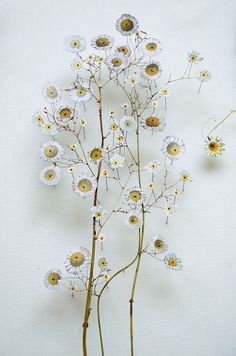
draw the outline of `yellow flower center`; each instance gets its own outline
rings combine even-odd
[[[112,61],[111,61],[114,67],[118,67],[122,64],[122,60],[119,58],[113,58]]]
[[[43,121],[43,120],[42,116],[38,115],[35,119],[38,123],[42,123]]]
[[[191,61],[193,62],[197,60],[197,55],[192,54],[190,57]]]
[[[77,187],[81,192],[86,193],[91,191],[92,189],[92,184],[90,180],[86,178],[81,179],[78,183],[77,186]]]
[[[154,116],[151,116],[147,118],[146,121],[146,125],[149,127],[158,127],[160,124],[160,120],[159,118]]]
[[[168,90],[166,89],[164,89],[161,91],[163,95],[167,95],[168,94]]]
[[[52,123],[49,123],[45,125],[46,130],[47,129],[51,129],[52,127]]]
[[[132,20],[128,19],[123,19],[121,22],[120,26],[122,30],[127,32],[132,30],[134,26],[134,24]]]
[[[188,181],[189,177],[188,175],[182,175],[181,177],[183,181]]]
[[[72,111],[68,108],[65,108],[61,109],[59,113],[60,117],[65,118],[70,118],[70,117],[72,113]]]
[[[59,274],[55,272],[53,272],[48,275],[48,280],[49,284],[53,286],[57,285],[59,281],[61,278]]]
[[[71,47],[74,48],[78,48],[76,49],[80,48],[81,44],[79,40],[80,39],[73,39],[70,43]]]
[[[156,249],[160,249],[163,248],[164,244],[162,240],[159,239],[155,240],[154,245],[154,246]]]
[[[55,157],[58,153],[58,149],[57,146],[51,145],[49,145],[45,147],[44,150],[44,154],[47,158],[51,158]]]
[[[174,267],[178,266],[177,265],[177,260],[174,258],[169,258],[168,261],[168,265]]]
[[[146,50],[149,51],[155,51],[157,48],[157,44],[153,42],[151,42],[146,45]]]
[[[99,37],[96,41],[96,45],[99,47],[105,47],[109,46],[110,42],[109,38],[105,37]]]
[[[134,190],[129,193],[129,198],[134,201],[137,202],[142,198],[142,196],[141,192]]]
[[[149,167],[153,169],[156,169],[158,165],[155,163],[150,163]]]
[[[98,148],[96,148],[92,150],[90,154],[91,159],[95,161],[96,161],[102,158],[102,151]]]
[[[133,225],[137,224],[138,222],[138,217],[134,215],[133,215],[129,217],[129,223]]]
[[[81,87],[76,89],[76,94],[78,97],[82,97],[85,96],[86,92],[87,92],[85,88]]]
[[[167,147],[167,150],[168,154],[172,156],[176,156],[180,153],[181,149],[181,148],[177,143],[173,142],[174,143],[170,143]]]
[[[110,125],[110,129],[114,131],[118,129],[118,125],[114,123],[111,123]]]
[[[48,97],[53,99],[57,97],[58,95],[58,93],[55,87],[54,86],[50,86],[46,89],[46,93]]]
[[[208,76],[208,72],[207,71],[204,71],[200,72],[200,77],[203,78],[207,78]]]
[[[153,63],[148,65],[147,65],[145,69],[146,74],[149,76],[154,76],[158,74],[159,70],[159,66],[157,64]]]
[[[128,47],[124,46],[120,46],[117,48],[118,52],[122,53],[126,55],[130,52],[129,51]]]
[[[49,180],[48,181],[52,180],[56,177],[56,173],[55,170],[51,169],[47,171],[46,171],[44,175],[45,180]]]
[[[209,150],[214,153],[218,152],[220,150],[220,146],[218,142],[214,141],[211,141],[208,145]]]
[[[81,252],[77,252],[73,253],[70,257],[70,263],[73,267],[77,267],[83,264],[85,260],[85,257],[83,253]]]

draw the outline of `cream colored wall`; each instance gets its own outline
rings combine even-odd
[[[124,1],[65,1],[61,0],[19,1],[1,0],[0,40],[1,106],[1,162],[1,235],[0,356],[81,356],[81,329],[84,300],[83,295],[72,299],[64,288],[54,292],[45,289],[42,282],[45,271],[55,266],[62,267],[67,249],[77,244],[90,247],[89,232],[86,219],[90,201],[80,201],[71,191],[69,181],[66,177],[57,189],[47,189],[38,181],[38,172],[43,165],[38,156],[38,149],[42,136],[31,124],[31,115],[44,104],[40,96],[43,83],[48,80],[66,83],[70,78],[69,70],[70,55],[64,51],[63,41],[67,35],[80,33],[89,39],[96,34],[107,32],[118,38],[114,28],[115,19],[125,12],[131,13],[139,19],[143,29],[163,42],[164,50],[161,59],[166,79],[170,71],[177,75],[183,71],[186,53],[192,49],[199,50],[205,58],[205,64],[213,74],[213,80],[204,86],[200,95],[196,95],[196,83],[179,83],[172,86],[175,93],[171,98],[166,115],[168,123],[166,130],[160,136],[160,141],[168,134],[175,134],[186,140],[187,154],[177,165],[177,169],[186,168],[191,171],[194,181],[180,201],[177,214],[167,227],[159,216],[150,220],[147,229],[147,238],[158,232],[166,236],[172,249],[184,260],[184,270],[180,273],[172,273],[148,258],[144,258],[135,301],[135,333],[137,356],[236,356],[235,334],[236,298],[235,278],[236,274],[235,243],[236,143],[235,137],[236,117],[228,122],[223,133],[227,149],[222,159],[212,161],[206,157],[203,149],[200,130],[203,123],[210,118],[223,116],[235,106],[235,2],[231,0],[221,1],[216,0]],[[102,306],[106,351],[108,356],[128,356],[128,310],[129,288],[133,270],[119,277],[111,286],[105,295]],[[119,218],[105,229],[107,237],[104,251],[98,253],[109,257],[114,271],[131,258],[135,253],[135,236],[130,236]],[[93,310],[89,331],[89,356],[98,356],[98,335]],[[147,136],[143,143],[148,158],[151,148]],[[96,140],[96,133],[90,129],[91,141]],[[90,123],[95,118],[90,110]]]

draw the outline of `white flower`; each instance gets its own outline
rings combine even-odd
[[[221,138],[217,137],[213,138],[214,137],[207,137],[205,140],[205,148],[207,151],[207,153],[209,156],[214,158],[218,156],[221,156],[225,150],[224,145],[225,147],[225,145]]]
[[[106,50],[112,48],[114,44],[114,39],[110,36],[105,34],[101,34],[93,38],[91,42],[91,46],[96,49],[99,50]]]
[[[74,115],[74,111],[73,107],[69,106],[63,106],[59,107],[56,113],[56,119],[59,123],[59,124],[63,125],[68,123],[69,121],[73,119]]]
[[[125,55],[121,53],[117,52],[116,52],[108,57],[107,58],[105,62],[110,70],[113,71],[118,71],[116,72],[123,70],[126,66],[127,68],[128,59],[129,58]]]
[[[206,82],[210,80],[212,77],[211,73],[206,69],[200,69],[197,74],[197,79],[202,82]]]
[[[166,242],[166,239],[164,238],[159,234],[158,234],[153,237],[154,238],[150,241],[149,245],[153,253],[165,253],[168,248],[168,246]]]
[[[132,230],[136,230],[140,228],[142,224],[142,220],[141,215],[137,212],[133,211],[128,214],[127,215],[125,221],[125,226],[130,229]]]
[[[165,98],[170,96],[173,92],[168,89],[167,87],[164,87],[159,90],[159,94],[161,97],[165,97]]]
[[[49,82],[47,83],[45,83],[43,89],[43,95],[45,99],[48,103],[55,103],[59,101],[60,101],[61,97],[61,90],[56,84]]]
[[[54,165],[53,166],[49,166],[44,168],[40,173],[40,180],[45,184],[51,186],[51,185],[54,186],[58,184],[61,178],[61,169],[58,167]]]
[[[116,22],[116,28],[121,34],[125,36],[129,36],[137,32],[139,26],[138,23],[137,19],[133,16],[128,14],[123,14]]]
[[[53,136],[57,134],[58,132],[57,128],[54,123],[48,122],[47,122],[42,125],[42,133],[46,135]]]
[[[115,50],[120,53],[122,53],[127,56],[130,56],[132,52],[130,46],[129,47],[126,43],[126,45],[122,45],[116,46]]]
[[[74,72],[78,74],[81,70],[83,68],[83,64],[82,60],[78,59],[74,59],[71,63],[71,67]]]
[[[62,156],[64,152],[64,150],[62,146],[58,143],[55,141],[46,141],[48,142],[43,142],[40,147],[40,157],[42,160],[50,162],[54,162],[60,159]]]
[[[162,168],[161,164],[162,163],[157,160],[154,160],[150,162],[149,161],[148,165],[147,165],[143,168],[149,172],[149,173],[154,174],[158,173]]]
[[[112,169],[123,167],[124,161],[125,161],[125,157],[121,156],[118,154],[114,154],[110,159],[110,165]]]
[[[93,217],[97,218],[95,219],[100,219],[105,215],[107,214],[107,211],[102,209],[102,207],[100,206],[96,207],[98,206],[94,206],[90,209],[93,215]]]
[[[86,248],[82,247],[78,247],[80,248],[75,248],[71,249],[67,255],[67,257],[65,263],[65,267],[68,273],[70,273],[74,275],[78,275],[83,268],[87,267],[90,262],[90,255],[89,251]]]
[[[200,56],[200,53],[194,50],[190,52],[189,52],[187,57],[189,62],[197,64],[201,62],[203,59],[204,58]]]
[[[59,287],[61,283],[62,275],[60,270],[56,269],[55,269],[47,272],[44,278],[44,284],[47,288],[54,289]]]
[[[72,186],[73,191],[78,195],[84,198],[90,196],[94,194],[97,187],[97,181],[95,177],[91,176],[86,173],[83,173],[80,175],[73,181]]]
[[[142,50],[144,54],[150,57],[152,56],[156,56],[158,54],[162,51],[162,45],[160,41],[154,38],[147,38],[149,39],[145,39],[142,44]]]
[[[162,153],[171,160],[175,160],[179,158],[186,152],[186,148],[184,142],[180,139],[174,136],[169,136],[165,138],[162,145]]]
[[[132,205],[136,206],[140,205],[144,203],[146,199],[146,195],[145,194],[139,187],[135,186],[133,187],[128,189],[125,194],[125,197],[129,204]]]
[[[169,268],[176,271],[184,269],[183,268],[183,267],[181,259],[177,257],[174,253],[170,253],[172,254],[167,254],[164,258],[164,262],[167,266]]]
[[[85,38],[82,37],[78,35],[74,35],[67,37],[65,40],[65,47],[67,51],[74,53],[76,53],[84,51],[86,48],[86,42]]]
[[[161,73],[162,73],[162,69],[160,63],[156,61],[153,60],[147,63],[144,63],[141,67],[141,74],[144,79],[151,80],[155,80],[160,77]]]
[[[89,153],[89,156],[90,160],[94,163],[99,163],[103,158],[103,149],[98,147],[93,148]]]
[[[192,178],[189,172],[185,170],[182,170],[180,173],[180,178],[184,183],[188,182],[192,182]]]
[[[135,73],[131,75],[126,79],[125,78],[125,82],[129,84],[131,87],[132,88],[133,88],[141,83],[141,79],[140,76]]]
[[[127,110],[129,108],[129,104],[128,103],[124,103],[120,106],[125,110]]]
[[[130,132],[135,131],[137,127],[137,123],[133,117],[131,116],[127,116],[125,115],[120,121],[120,127],[124,130],[128,132]]]
[[[46,121],[47,121],[46,115],[45,115],[40,112],[37,112],[33,115],[32,120],[33,124],[38,127],[41,127],[45,122]]]
[[[82,84],[84,85],[79,85],[74,89],[70,90],[70,94],[69,94],[72,100],[76,102],[85,102],[89,101],[92,97],[91,89],[88,88],[90,87],[86,84]]]
[[[151,104],[155,109],[158,108],[159,104],[157,100],[155,100],[151,102]]]
[[[165,214],[168,216],[175,214],[176,212],[177,205],[173,204],[166,204],[165,208],[164,209]]]
[[[142,127],[147,130],[150,131],[154,132],[157,131],[163,131],[166,125],[165,118],[160,116],[158,116],[155,114],[151,114],[151,115],[146,117],[142,117],[141,121],[140,122]]]

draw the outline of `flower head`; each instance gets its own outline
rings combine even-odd
[[[108,57],[107,57],[106,61],[105,61],[108,67],[111,71],[114,71],[118,72],[122,70],[127,66],[128,58],[127,56],[119,52],[116,52]]]
[[[102,269],[106,268],[108,265],[108,264],[107,260],[103,257],[99,259],[98,262],[98,266]]]
[[[103,158],[103,149],[98,147],[93,148],[89,153],[89,156],[90,160],[94,163],[99,163]]]
[[[46,141],[48,142],[43,142],[40,147],[40,157],[42,160],[50,162],[54,162],[60,159],[62,156],[64,152],[64,150],[62,146],[58,143],[55,141]]]
[[[147,63],[144,63],[141,68],[141,74],[144,79],[151,80],[155,80],[160,77],[162,70],[160,63],[156,61],[153,60]]]
[[[135,211],[132,211],[128,214],[127,215],[125,221],[125,226],[130,229],[132,230],[136,230],[140,228],[142,224],[142,219],[139,213]]]
[[[73,275],[78,275],[81,269],[87,267],[90,261],[90,254],[88,250],[86,248],[82,247],[75,248],[71,249],[67,255],[65,263],[65,267],[68,273],[75,274]]]
[[[54,289],[59,287],[61,283],[62,275],[60,270],[56,269],[55,269],[47,272],[44,278],[44,284],[47,288]]]
[[[194,50],[190,52],[189,52],[187,57],[189,62],[192,63],[196,64],[200,63],[203,59],[202,55],[201,57],[200,54],[200,53]]]
[[[54,186],[58,184],[61,178],[61,169],[55,165],[44,168],[40,173],[40,176],[39,176],[42,183],[46,184],[44,185]]]
[[[124,161],[125,161],[125,157],[121,156],[118,154],[114,154],[110,159],[110,165],[112,169],[114,169],[118,168],[123,167]]]
[[[121,34],[125,36],[129,36],[137,32],[139,26],[138,23],[137,19],[133,16],[128,14],[123,14],[116,22],[116,28]]]
[[[164,238],[159,234],[158,234],[153,237],[154,238],[150,241],[149,245],[153,253],[165,253],[168,248],[168,246],[166,242],[166,239]]]
[[[165,214],[168,216],[172,215],[176,213],[176,207],[178,207],[174,204],[166,204],[165,208],[164,209]]]
[[[93,217],[94,217],[99,220],[100,219],[105,215],[107,214],[107,211],[102,209],[102,207],[100,206],[96,207],[98,206],[94,206],[89,210],[91,210]]]
[[[171,92],[167,87],[164,87],[160,89],[159,92],[160,96],[163,97],[167,98],[168,97],[172,94],[172,90]]]
[[[154,115],[156,114],[151,114],[150,116],[144,117],[141,120],[141,124],[143,128],[149,131],[155,132],[156,131],[163,131],[166,125],[165,118],[160,116]]]
[[[120,46],[116,46],[116,48],[115,48],[117,52],[121,53],[127,56],[130,56],[132,52],[131,53],[131,49],[130,46],[126,45],[118,45]]]
[[[129,204],[132,205],[136,206],[140,205],[144,203],[146,199],[146,196],[144,192],[138,187],[134,186],[134,187],[128,189],[125,194],[125,197]]]
[[[63,125],[68,123],[72,118],[73,120],[74,112],[74,111],[72,107],[70,106],[62,106],[57,110],[56,117],[57,122],[58,122]]]
[[[78,35],[71,35],[65,39],[65,47],[67,51],[74,53],[78,53],[84,51],[86,48],[86,42],[85,38],[82,37]]]
[[[175,160],[179,158],[186,152],[186,148],[184,142],[180,139],[174,136],[167,136],[164,140],[162,146],[162,153],[171,160]]]
[[[80,72],[83,67],[83,65],[82,60],[75,58],[77,59],[74,59],[71,63],[71,67],[73,71],[77,74]]]
[[[73,101],[78,102],[85,102],[89,101],[92,97],[92,93],[87,84],[77,86],[75,89],[70,90],[70,96]]]
[[[80,175],[75,179],[74,180],[72,184],[72,188],[75,194],[76,194],[84,198],[90,196],[94,194],[97,187],[97,181],[95,177],[91,176],[86,173],[83,173]]]
[[[47,120],[44,114],[40,113],[41,112],[37,112],[33,115],[32,120],[33,124],[38,127],[41,127]]]
[[[174,253],[169,253],[171,254],[167,254],[164,258],[164,263],[168,266],[166,267],[176,271],[184,269],[183,268],[183,267],[181,259],[177,257]]]
[[[131,116],[127,116],[125,115],[120,121],[120,127],[124,130],[128,132],[130,132],[135,131],[137,127],[137,123],[133,117]]]
[[[58,132],[56,125],[50,122],[45,122],[47,123],[42,124],[42,133],[49,136],[55,136]]]
[[[128,85],[130,85],[131,88],[133,88],[141,83],[141,79],[140,76],[135,73],[130,75],[129,76],[125,81]]]
[[[162,45],[160,41],[154,38],[148,38],[144,40],[142,44],[142,50],[145,55],[149,57],[155,56],[159,54],[162,50]]]
[[[206,82],[210,80],[212,77],[211,73],[206,69],[200,69],[197,74],[197,79],[202,82]]]
[[[146,170],[150,173],[152,174],[156,174],[157,173],[162,169],[161,162],[158,161],[158,160],[154,160],[150,162],[143,168]]]
[[[205,149],[206,149],[209,156],[214,157],[221,156],[222,154],[225,150],[224,146],[225,146],[221,138],[215,137],[216,138],[211,137],[207,137],[205,141]]]
[[[91,42],[91,46],[96,49],[99,50],[106,50],[112,48],[114,45],[114,39],[110,36],[105,34],[101,34],[93,38]]]
[[[43,88],[43,95],[45,99],[48,103],[55,103],[59,101],[60,101],[61,97],[61,90],[56,84],[49,82],[45,84]]]
[[[180,177],[181,181],[185,182],[184,183],[188,182],[192,182],[192,178],[189,172],[185,170],[182,170],[180,173]]]

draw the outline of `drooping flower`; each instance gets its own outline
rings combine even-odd
[[[175,160],[179,158],[186,152],[186,148],[184,142],[180,139],[174,136],[167,136],[164,140],[162,146],[162,153],[171,160]]]
[[[57,269],[54,269],[47,272],[44,278],[44,284],[47,288],[54,289],[59,287],[61,283],[62,276],[61,271]]]
[[[61,158],[64,152],[64,150],[62,146],[58,143],[55,141],[46,141],[48,142],[43,142],[40,147],[40,158],[45,161],[52,162],[54,162]]]
[[[150,162],[143,168],[148,172],[152,174],[157,174],[162,168],[161,162],[157,160],[154,160]]]
[[[213,138],[214,137],[207,137],[205,140],[205,148],[207,152],[208,155],[214,158],[214,157],[221,156],[225,150],[224,146],[225,146],[221,138],[217,137]]]
[[[142,189],[136,186],[130,188],[126,191],[125,196],[126,199],[130,205],[134,205],[136,206],[140,205],[144,203],[146,199],[146,195],[145,194],[142,190]]]
[[[57,102],[61,100],[61,90],[55,83],[47,82],[49,83],[45,83],[43,89],[43,95],[45,99],[47,102],[52,104]]]
[[[78,275],[81,269],[87,267],[90,261],[90,254],[88,250],[86,248],[82,247],[75,248],[71,249],[67,255],[65,263],[65,267],[68,273],[70,273],[74,275]]]
[[[96,36],[92,39],[91,44],[92,47],[98,50],[107,50],[113,47],[114,45],[114,39],[110,36],[105,34],[101,34],[101,35]]]
[[[92,97],[91,89],[90,89],[88,85],[84,83],[83,85],[79,85],[74,89],[70,90],[70,96],[73,101],[78,102],[85,102],[89,101]]]
[[[167,266],[169,268],[173,270],[178,271],[183,269],[182,260],[173,253],[169,253],[171,254],[167,254],[164,258],[164,262]]]
[[[104,211],[101,206],[94,206],[89,210],[91,210],[93,217],[94,217],[99,220],[100,219],[108,213],[105,209]]]
[[[144,79],[151,80],[155,80],[160,77],[161,73],[162,73],[162,69],[160,63],[156,61],[153,60],[147,63],[144,63],[141,67],[141,74]]]
[[[61,169],[58,167],[54,165],[53,166],[45,167],[40,173],[40,179],[45,185],[54,186],[58,184],[61,178]]]
[[[151,115],[146,117],[142,117],[141,121],[140,122],[142,127],[147,130],[150,131],[154,132],[157,131],[163,131],[166,125],[165,118],[160,116],[158,116],[155,114],[151,114]]]
[[[149,245],[153,253],[157,253],[158,254],[166,252],[168,248],[168,246],[166,242],[166,239],[164,238],[159,234],[158,234],[153,237],[154,238],[150,241]]]
[[[142,224],[142,220],[141,216],[138,212],[134,211],[132,211],[128,214],[127,215],[125,221],[125,226],[130,229],[132,230],[136,230],[140,228]]]
[[[187,57],[189,62],[196,64],[199,64],[203,59],[202,55],[201,57],[200,54],[200,53],[194,50],[192,50],[192,51],[188,53]]]
[[[132,116],[128,116],[124,115],[122,119],[120,121],[120,127],[124,130],[128,132],[130,132],[135,131],[137,127],[137,123],[133,117]]]
[[[75,194],[76,194],[84,198],[85,198],[94,194],[97,187],[97,181],[95,177],[91,176],[86,173],[82,173],[75,179],[74,180],[72,184],[72,188]]]
[[[160,41],[154,38],[148,38],[144,40],[142,44],[142,50],[145,55],[149,57],[155,56],[159,54],[162,50],[162,45]]]
[[[107,58],[105,62],[110,70],[118,72],[124,69],[127,65],[128,61],[128,57],[125,55],[119,52],[115,52],[115,53],[111,55],[108,57]]]
[[[84,51],[86,48],[86,42],[85,38],[82,37],[78,35],[70,35],[72,36],[68,36],[65,40],[65,47],[67,51],[74,53],[78,53]]]
[[[110,159],[110,165],[112,169],[114,169],[118,168],[123,167],[125,159],[125,157],[121,156],[118,154],[114,154]]]
[[[116,22],[116,28],[121,34],[125,36],[129,36],[137,32],[139,26],[138,23],[137,19],[133,16],[128,14],[123,14]]]

